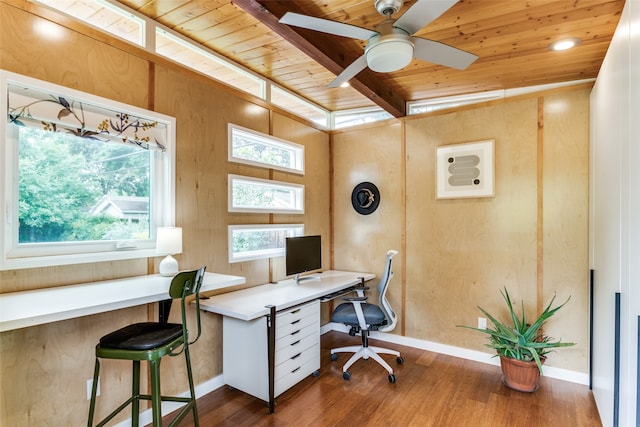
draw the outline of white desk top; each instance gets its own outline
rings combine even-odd
[[[200,309],[247,321],[269,314],[268,305],[275,305],[277,310],[285,309],[305,302],[310,301],[359,283],[362,276],[366,281],[375,278],[374,274],[368,273],[350,272],[330,270],[310,275],[320,277],[320,280],[306,280],[296,284],[294,280],[290,279],[273,284],[267,284],[222,294],[200,301]]]
[[[0,331],[5,331],[47,323],[160,301],[168,298],[168,291],[172,277],[164,277],[156,274],[105,281],[10,293],[0,294]],[[206,272],[200,292],[224,288],[245,283],[245,278]]]

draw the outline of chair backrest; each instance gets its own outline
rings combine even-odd
[[[386,255],[386,259],[385,268],[378,285],[379,304],[387,319],[387,325],[378,328],[379,331],[386,332],[393,330],[397,323],[397,317],[386,297],[386,293],[390,282],[394,274],[392,267],[392,258],[399,253],[395,250],[389,250]]]
[[[169,293],[170,297],[174,299],[180,298],[181,302],[181,310],[184,344],[189,345],[195,343],[201,335],[200,306],[200,298],[199,293],[206,268],[206,265],[200,269],[180,272],[174,276],[171,282]],[[195,339],[188,341],[187,307],[188,303],[187,298],[195,294],[195,302],[197,333]]]

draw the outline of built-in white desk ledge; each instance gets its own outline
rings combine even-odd
[[[0,294],[0,331],[6,331],[115,310],[140,305],[161,301],[169,298],[168,291],[172,277],[165,277],[155,274],[118,279],[27,291]],[[201,292],[217,290],[244,284],[246,278],[207,272],[204,277]]]

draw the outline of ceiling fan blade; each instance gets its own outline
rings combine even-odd
[[[374,31],[352,25],[309,16],[290,12],[287,12],[278,22],[289,25],[313,30],[330,34],[363,40],[367,40],[378,33]]]
[[[348,81],[360,72],[367,67],[367,63],[366,56],[363,54],[340,73],[328,86],[330,88],[340,87],[343,83]]]
[[[406,31],[411,35],[415,33],[436,19],[455,4],[459,1],[457,0],[419,0],[411,7],[399,18],[394,22],[394,27],[399,27]]]
[[[413,37],[414,46],[414,57],[421,60],[462,70],[466,68],[478,58],[478,56],[462,50],[439,42],[417,37]]]

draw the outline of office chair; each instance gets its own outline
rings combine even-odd
[[[346,302],[339,305],[332,314],[332,322],[342,323],[350,327],[349,335],[354,336],[360,331],[362,338],[362,345],[337,348],[331,350],[331,359],[335,361],[338,357],[336,353],[345,352],[355,352],[343,367],[343,378],[348,381],[352,375],[348,370],[351,365],[361,358],[366,360],[372,358],[389,372],[388,381],[395,384],[396,378],[392,368],[378,354],[390,354],[395,355],[398,364],[402,364],[404,360],[398,351],[368,345],[368,338],[370,331],[377,331],[388,332],[394,329],[397,322],[397,318],[386,297],[386,292],[390,281],[394,274],[391,268],[393,258],[399,251],[389,250],[386,255],[386,263],[384,272],[378,285],[379,305],[366,303],[367,297],[363,295],[367,287],[356,288],[358,297],[349,297],[343,298]]]
[[[97,426],[103,426],[131,403],[132,411],[131,426],[137,427],[139,422],[139,412],[140,400],[152,401],[152,415],[154,427],[162,426],[161,402],[167,401],[187,403],[169,425],[174,427],[191,409],[195,427],[199,425],[190,358],[189,347],[199,339],[201,332],[199,300],[199,292],[206,267],[197,270],[180,272],[171,280],[166,312],[161,313],[159,322],[146,322],[129,325],[102,337],[96,347],[96,358],[88,421],[88,426],[92,427],[100,367],[100,358],[128,360],[133,361],[132,395],[123,403],[100,422]],[[189,387],[190,397],[161,396],[160,377],[160,361],[165,356],[176,356],[183,353],[185,357]],[[195,294],[197,334],[191,342],[187,326],[186,309],[188,304],[187,297]],[[151,394],[140,394],[140,363],[143,359],[148,361],[150,368]],[[181,300],[182,324],[167,323],[171,301],[178,298]]]

